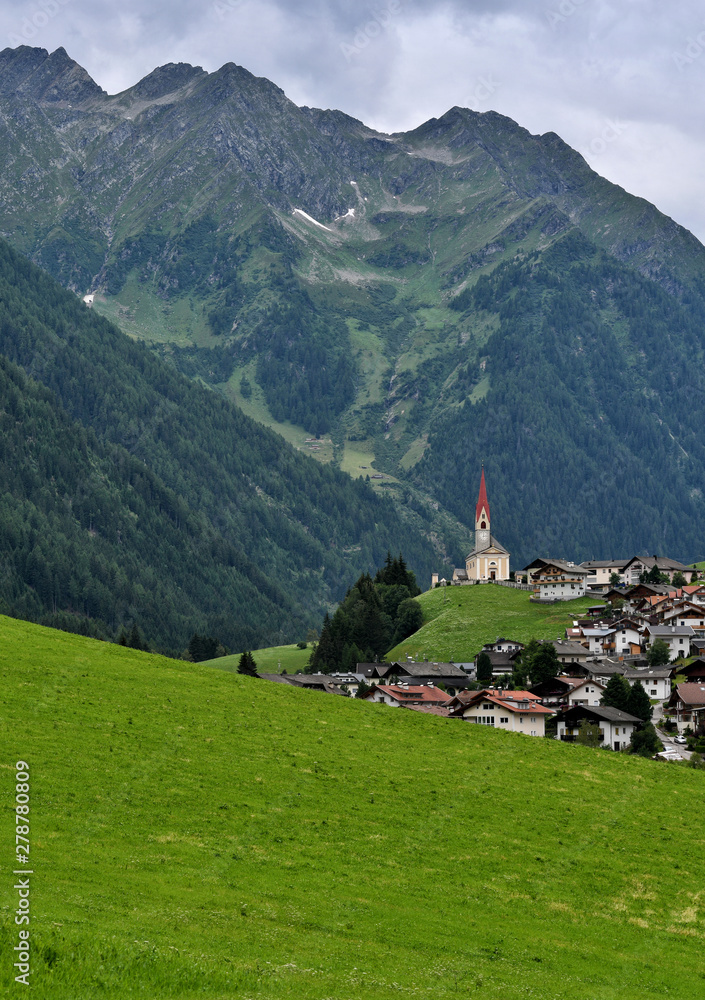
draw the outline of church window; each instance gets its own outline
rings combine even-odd
[[[481,529],[486,529],[486,522],[483,520],[481,523]]]

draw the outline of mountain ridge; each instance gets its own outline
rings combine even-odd
[[[117,96],[91,93],[80,107],[60,106],[49,83],[37,87],[37,99],[10,87],[24,64],[67,73],[64,56],[9,49],[0,54],[0,233],[72,290],[95,293],[95,308],[188,375],[198,377],[301,448],[329,458],[352,475],[379,473],[398,505],[409,495],[443,506],[471,527],[469,501],[481,457],[486,459],[490,491],[501,490],[497,508],[509,527],[497,532],[522,562],[546,544],[541,483],[556,510],[570,504],[577,468],[598,483],[588,525],[579,509],[555,529],[552,544],[573,557],[675,545],[674,557],[690,560],[705,550],[705,534],[699,529],[702,468],[696,428],[680,401],[700,399],[701,322],[705,316],[705,249],[691,234],[649,204],[602,178],[553,132],[536,137],[504,115],[454,108],[408,132],[382,135],[342,112],[295,106],[276,85],[230,63],[211,74],[186,64],[166,64]],[[554,400],[532,418],[531,435],[514,430],[530,449],[519,479],[511,477],[514,447],[495,415],[516,413],[528,377],[539,370],[573,417],[569,427]],[[618,476],[603,478],[591,441],[598,429],[620,455],[644,523],[614,524],[624,513]],[[597,372],[621,382],[624,414],[614,409],[593,379]],[[521,326],[532,349],[509,355],[501,346],[515,341]],[[632,316],[641,295],[655,310],[637,326]],[[671,374],[659,383],[662,359],[652,345],[662,337]],[[330,446],[312,449],[310,436],[330,435]],[[614,374],[606,373],[600,356],[608,343]],[[645,440],[660,442],[653,456],[639,453]],[[643,429],[624,443],[623,423]],[[574,356],[580,380],[562,363]],[[512,511],[521,511],[521,525],[511,523]],[[672,514],[673,531],[659,523]]]

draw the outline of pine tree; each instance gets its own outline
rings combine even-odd
[[[626,712],[641,719],[646,723],[650,722],[653,712],[649,697],[640,680],[637,680],[631,687],[628,700]]]
[[[532,684],[538,684],[556,677],[560,674],[561,666],[555,647],[552,642],[546,642],[541,644],[532,657],[528,667],[529,674]]]
[[[613,707],[624,712],[629,712],[629,702],[631,691],[629,683],[623,675],[619,674],[615,674],[610,679],[606,687],[601,700],[601,705],[609,707]]]
[[[126,645],[133,649],[142,650],[149,649],[142,639],[138,626],[134,622]]]
[[[256,663],[250,651],[244,651],[241,656],[238,665],[238,673],[253,677],[258,677],[256,666]]]
[[[476,662],[476,674],[477,680],[484,684],[492,680],[492,664],[489,655],[485,652],[480,652],[477,657]]]

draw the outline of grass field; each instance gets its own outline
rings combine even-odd
[[[18,997],[23,987],[13,982],[13,947],[17,942],[13,804],[16,759],[30,764],[31,920],[31,996],[45,1000],[120,998],[238,1000],[387,1000],[391,997],[565,1000],[643,1000],[650,997],[700,1000],[705,990],[704,940],[705,854],[700,820],[705,779],[698,771],[308,692],[39,628],[0,618],[2,816],[1,820],[0,993]]]
[[[312,651],[310,643],[303,651],[294,644],[253,650],[253,654],[258,671],[265,673],[279,673],[285,670],[290,674],[305,670]],[[208,665],[236,673],[241,653],[227,656],[203,662]]]
[[[387,659],[419,655],[435,660],[465,662],[472,660],[485,643],[493,641],[499,636],[525,642],[532,638],[564,638],[565,629],[595,601],[594,597],[548,605],[531,604],[529,600],[530,592],[492,585],[437,588],[421,595],[418,599],[424,610],[424,624],[421,629],[387,654]]]

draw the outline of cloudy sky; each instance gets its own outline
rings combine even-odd
[[[212,71],[230,60],[274,81],[298,104],[338,108],[385,132],[406,130],[457,105],[506,114],[536,134],[554,130],[582,154],[599,174],[650,200],[705,241],[705,130],[705,8],[696,0],[496,0],[381,0],[373,2],[294,0],[70,0],[3,0],[0,10],[0,48],[25,43],[52,50],[61,45],[111,94],[128,87],[161,63],[185,61]]]

